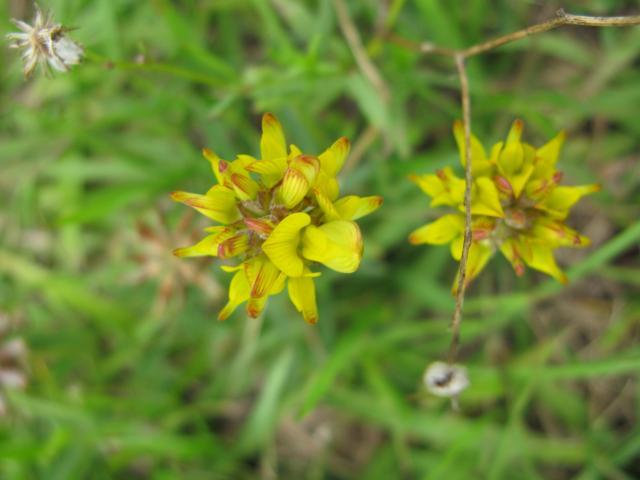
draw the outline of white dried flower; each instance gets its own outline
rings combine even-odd
[[[73,65],[80,63],[84,53],[83,48],[77,43],[65,35],[70,30],[60,24],[56,24],[50,14],[44,14],[36,4],[36,14],[32,26],[22,21],[13,19],[13,23],[23,32],[7,34],[7,38],[10,42],[10,48],[22,49],[23,68],[25,77],[29,78],[39,63],[48,72],[47,68],[52,68],[58,71],[65,72]]]
[[[429,365],[423,377],[423,380],[428,390],[435,395],[443,397],[456,397],[470,385],[466,369],[464,366],[438,361]]]

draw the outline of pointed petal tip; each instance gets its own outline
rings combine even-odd
[[[408,242],[413,245],[418,245],[421,243],[419,239],[414,234],[410,234],[408,238]]]
[[[335,142],[337,143],[344,148],[350,148],[350,141],[346,136],[342,136]]]
[[[377,208],[381,206],[384,202],[384,198],[382,196],[378,195],[373,195],[375,196],[371,196],[371,201],[376,207]]]
[[[246,309],[247,314],[250,318],[254,319],[258,318],[262,310],[254,306],[253,307],[251,303],[248,303]]]
[[[524,124],[521,119],[516,119],[512,124],[507,136],[506,145],[505,149],[510,145],[520,142],[521,135],[523,130]]]
[[[172,200],[179,202],[183,202],[188,196],[189,195],[185,192],[181,191],[175,191],[170,193],[170,196]]]
[[[417,174],[412,173],[407,176],[408,180],[409,180],[420,187],[421,183],[422,176]]]
[[[318,317],[316,316],[312,316],[314,317],[303,317],[305,322],[310,325],[316,325],[318,321]]]
[[[591,241],[588,237],[580,235],[581,234],[576,233],[573,240],[573,246],[582,248],[587,247],[591,245]]]
[[[263,125],[270,125],[280,123],[275,115],[269,112],[265,112],[263,115],[262,120]]]

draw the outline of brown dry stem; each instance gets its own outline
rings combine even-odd
[[[454,363],[457,354],[460,336],[460,329],[466,285],[467,265],[468,257],[472,239],[471,222],[471,189],[473,181],[471,167],[471,119],[469,89],[468,79],[465,66],[465,57],[461,54],[456,54],[455,60],[461,87],[461,99],[463,116],[464,136],[465,180],[464,205],[465,213],[465,219],[463,245],[459,268],[454,312],[451,324],[452,338],[448,358],[449,363]]]

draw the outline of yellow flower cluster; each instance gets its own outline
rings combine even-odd
[[[255,318],[262,312],[269,296],[282,292],[286,283],[291,301],[307,322],[315,323],[318,318],[313,278],[321,275],[310,270],[315,261],[339,272],[351,273],[357,270],[362,256],[363,246],[360,229],[354,221],[376,210],[383,203],[380,196],[361,197],[351,196],[340,198],[336,177],[342,167],[351,145],[344,136],[318,156],[304,154],[295,144],[287,148],[281,124],[272,114],[267,113],[262,118],[261,159],[239,154],[234,161],[223,160],[210,150],[204,149],[204,155],[209,161],[218,183],[203,195],[184,192],[173,192],[172,198],[193,208],[222,225],[207,228],[209,235],[194,246],[176,249],[175,256],[186,257],[210,255],[226,259],[238,256],[242,261],[236,266],[222,266],[223,271],[235,272],[230,285],[228,302],[219,315],[220,320],[226,319],[241,304],[247,301],[247,314]]]
[[[567,282],[566,276],[557,265],[553,256],[553,250],[559,247],[583,247],[589,245],[589,240],[564,224],[571,208],[582,196],[598,191],[600,187],[596,184],[572,187],[559,185],[563,174],[556,170],[556,163],[565,137],[563,131],[539,149],[521,141],[523,123],[516,119],[505,141],[494,145],[489,154],[474,135],[471,139],[471,164],[473,179],[471,203],[472,225],[472,241],[468,258],[466,284],[477,276],[497,249],[507,258],[518,275],[524,274],[525,265],[548,274],[563,283]],[[450,244],[452,256],[460,262],[462,252],[464,225],[464,199],[465,181],[454,174],[448,166],[435,174],[411,177],[425,193],[431,197],[431,207],[443,205],[455,208],[458,212],[444,215],[410,234],[409,241],[414,244]],[[454,125],[454,134],[460,153],[461,163],[465,165],[463,124],[457,121]],[[454,292],[457,285],[457,277],[454,283]]]

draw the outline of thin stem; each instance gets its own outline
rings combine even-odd
[[[466,58],[480,54],[509,43],[563,26],[570,25],[596,27],[615,27],[640,25],[640,15],[630,16],[615,16],[611,17],[576,15],[567,13],[562,9],[557,11],[554,17],[545,21],[505,35],[459,50],[437,46],[429,42],[419,43],[412,42],[394,35],[390,37],[391,41],[405,47],[422,53],[449,56],[461,55]]]
[[[533,25],[524,29],[499,37],[487,41],[467,48],[460,52],[465,58],[483,53],[508,43],[519,40],[523,38],[554,29],[564,24],[563,18],[559,17],[556,17],[540,24]]]
[[[85,52],[87,60],[97,64],[101,64],[107,68],[115,68],[123,70],[128,70],[146,72],[161,73],[180,78],[196,83],[217,87],[225,86],[226,85],[215,78],[172,65],[160,63],[141,63],[112,60],[90,51]]]
[[[461,53],[454,56],[460,82],[464,133],[465,182],[464,203],[465,219],[463,245],[458,274],[455,307],[451,325],[452,333],[452,338],[448,357],[449,363],[453,363],[456,359],[460,338],[460,331],[466,283],[468,257],[472,239],[471,223],[472,219],[471,214],[472,165],[471,146],[471,120],[469,86],[465,66],[465,57]]]
[[[345,173],[352,171],[365,154],[369,148],[377,139],[381,133],[380,129],[376,126],[370,125],[359,137],[354,143],[349,155],[348,159],[345,164],[342,171]]]
[[[564,10],[560,9],[556,13],[555,17],[539,24],[536,24],[526,28],[467,48],[462,51],[465,57],[476,55],[517,40],[554,29],[561,26],[570,25],[597,27],[608,27],[640,25],[640,16],[614,17],[602,17],[567,14]]]
[[[358,66],[362,73],[369,81],[373,86],[383,102],[388,103],[390,96],[390,90],[375,65],[369,57],[363,45],[357,29],[349,15],[348,9],[344,0],[334,0],[334,5],[336,10],[339,26],[352,52]]]

